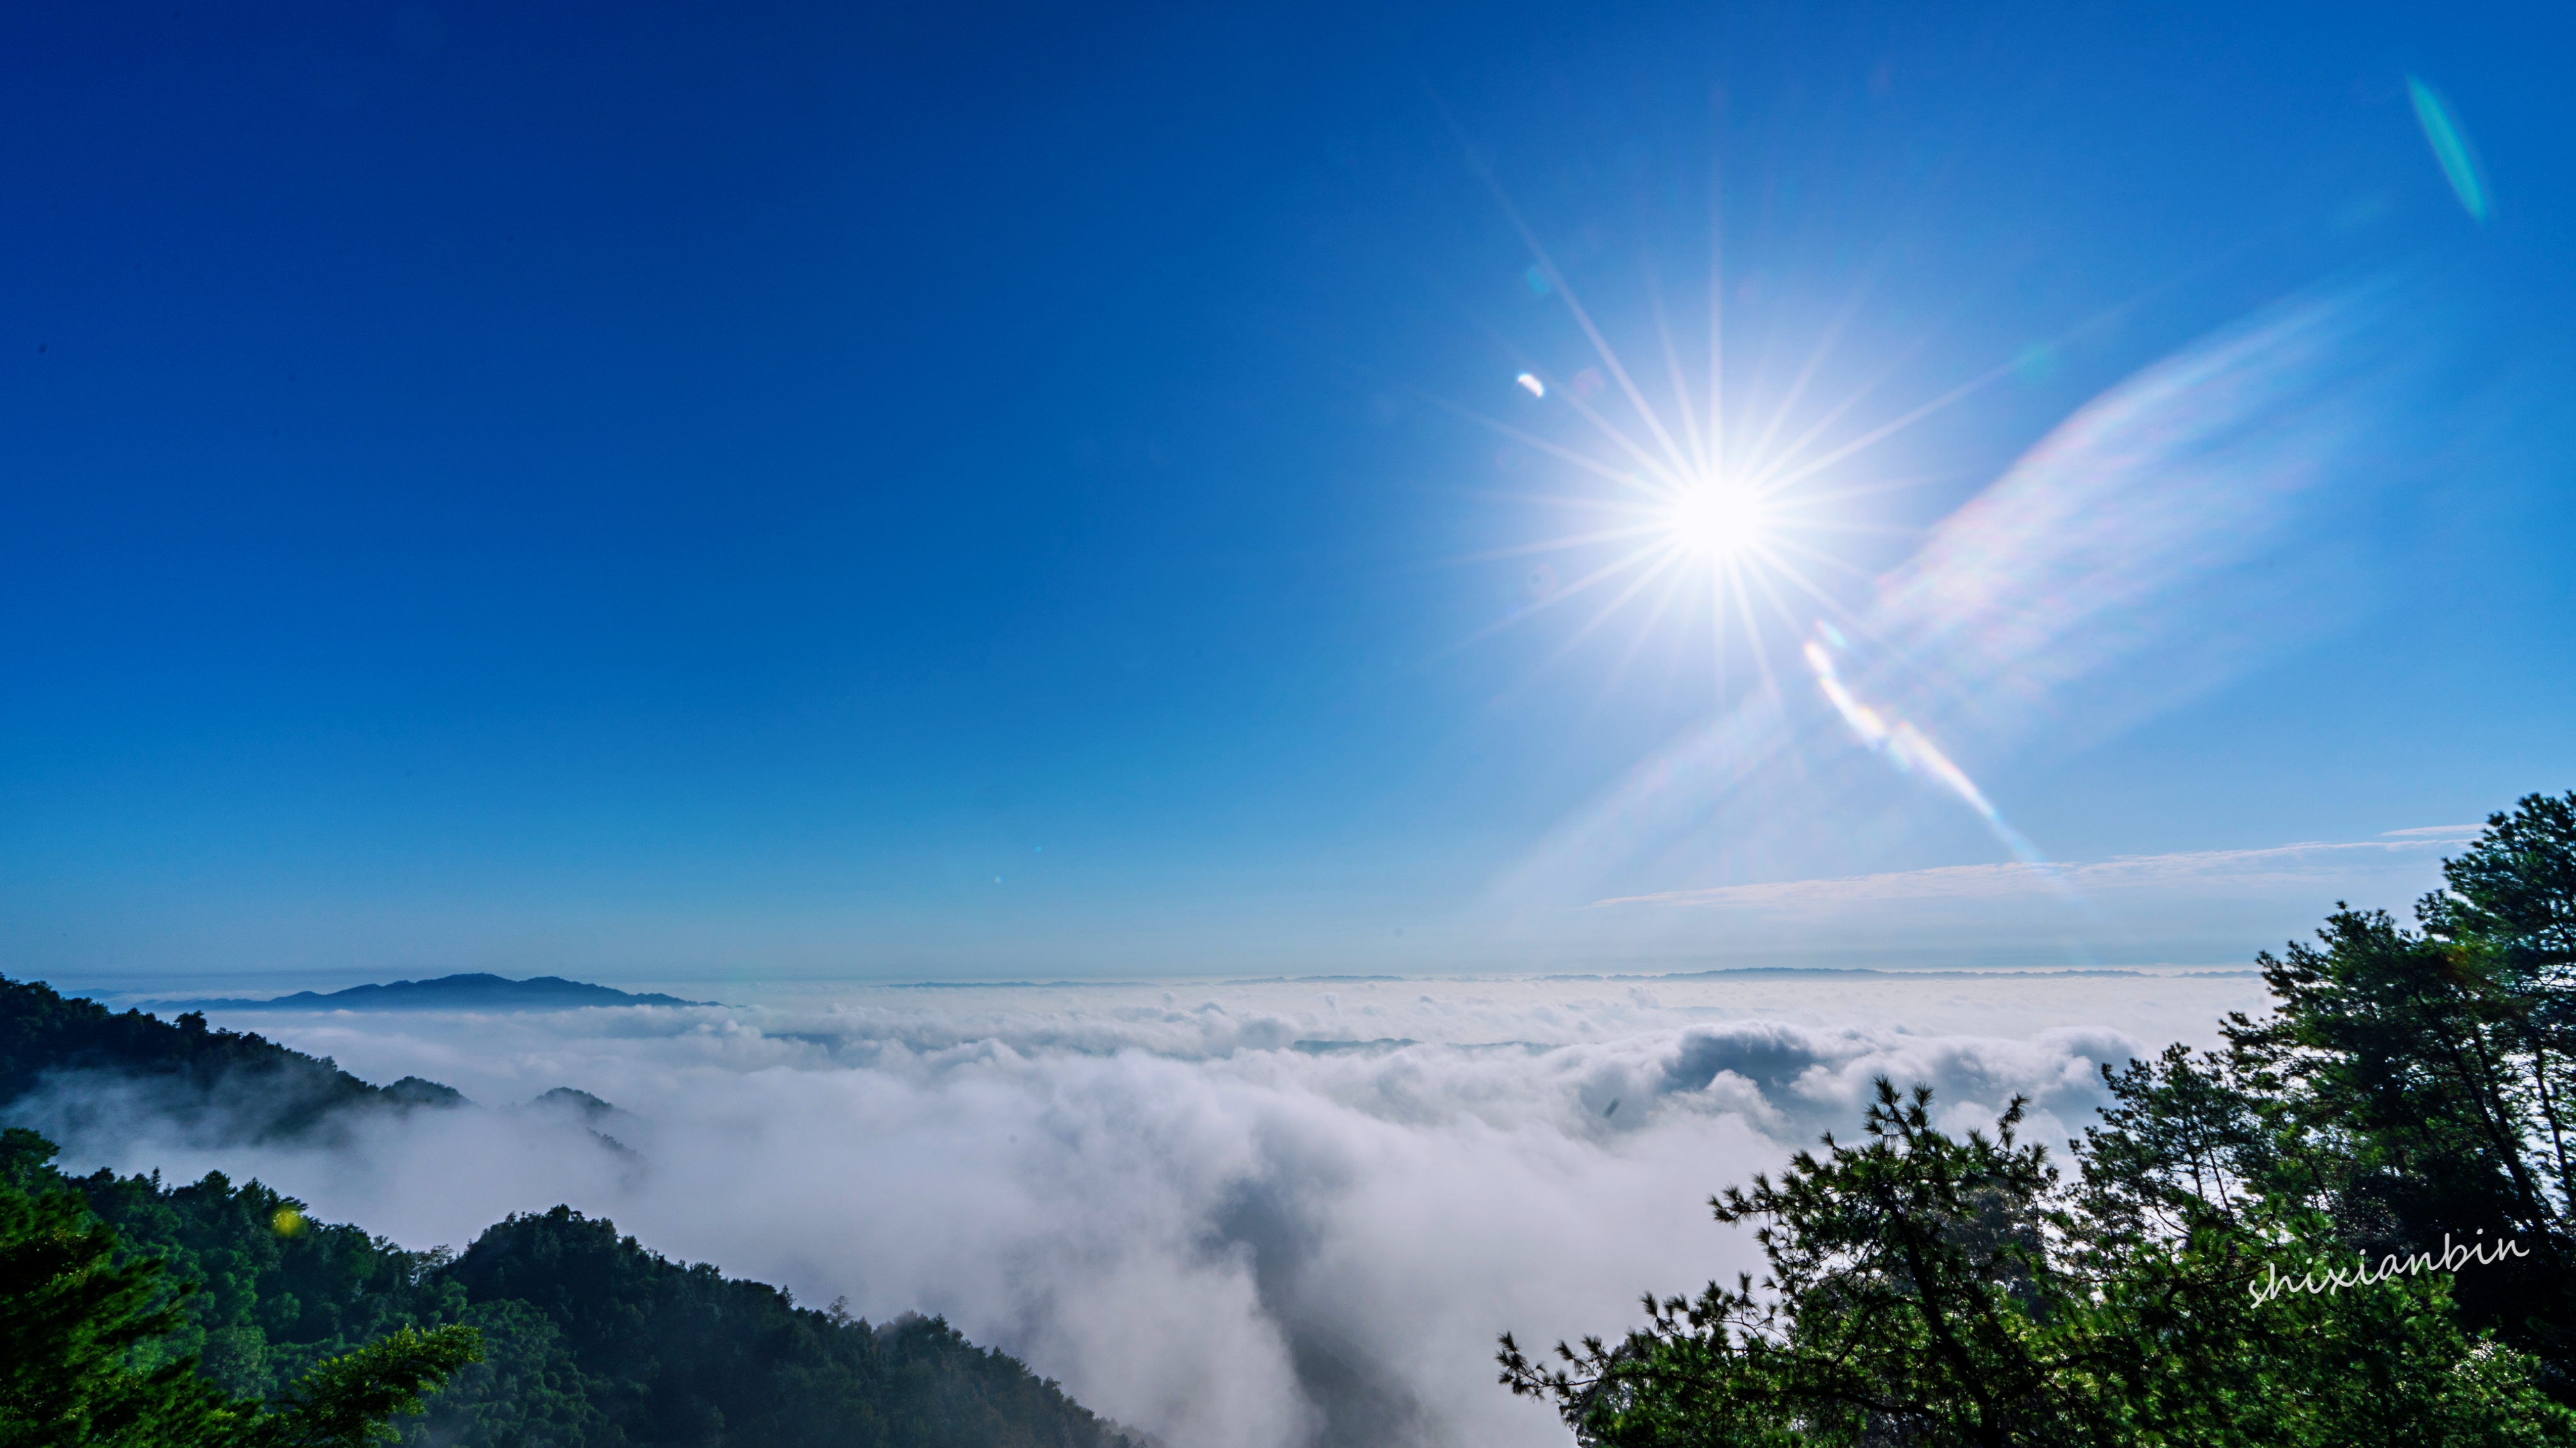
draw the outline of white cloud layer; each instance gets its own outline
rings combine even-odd
[[[1849,1129],[1875,1074],[1934,1084],[1954,1125],[1974,1124],[2027,1093],[2043,1137],[2080,1126],[2098,1100],[2095,1068],[2177,1036],[2206,1040],[2219,1013],[2259,998],[2246,976],[2021,976],[1801,976],[1525,981],[1399,980],[843,991],[834,997],[729,1009],[600,1009],[544,1015],[245,1016],[227,1021],[338,1059],[370,1080],[418,1074],[459,1086],[484,1108],[412,1114],[326,1148],[226,1147],[145,1110],[104,1111],[96,1082],[48,1104],[74,1164],[254,1175],[413,1246],[462,1242],[500,1215],[570,1202],[666,1251],[881,1317],[909,1309],[943,1313],[975,1339],[1016,1352],[1093,1407],[1176,1445],[1558,1443],[1554,1419],[1493,1386],[1490,1343],[1506,1327],[1538,1341],[1626,1325],[1639,1292],[1685,1290],[1754,1263],[1749,1243],[1708,1221],[1704,1199],[1828,1128]],[[629,1157],[597,1145],[568,1114],[512,1106],[561,1085],[615,1101]]]

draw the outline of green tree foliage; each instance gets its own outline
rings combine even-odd
[[[255,1423],[245,1441],[255,1448],[359,1448],[373,1442],[398,1440],[402,1435],[385,1420],[422,1411],[422,1392],[440,1386],[459,1368],[481,1357],[479,1334],[471,1326],[452,1324],[427,1331],[405,1327],[355,1352],[325,1360],[297,1382],[275,1412]]]
[[[232,1398],[194,1372],[193,1358],[168,1352],[166,1340],[185,1323],[184,1304],[193,1284],[172,1283],[163,1259],[123,1253],[115,1232],[90,1212],[78,1191],[57,1185],[44,1165],[52,1149],[23,1130],[11,1129],[0,1146],[0,1444],[12,1448],[129,1448],[351,1448],[395,1436],[385,1420],[419,1408],[419,1394],[479,1355],[476,1333],[465,1326],[400,1331],[358,1351],[317,1362],[274,1406]]]
[[[461,1371],[443,1391],[428,1400],[422,1418],[407,1425],[407,1443],[419,1448],[450,1445],[488,1445],[492,1448],[577,1448],[614,1443],[619,1440],[590,1396],[591,1380],[580,1371],[551,1319],[524,1302],[502,1301],[472,1305],[462,1319],[483,1334],[484,1360]]]
[[[977,1349],[939,1319],[908,1318],[878,1327],[839,1313],[797,1308],[787,1294],[766,1284],[726,1278],[712,1266],[676,1264],[619,1235],[612,1223],[559,1207],[543,1215],[516,1216],[488,1230],[445,1274],[479,1304],[524,1303],[556,1328],[606,1426],[574,1442],[646,1445],[994,1445],[1116,1445],[1124,1437],[1006,1355]]]
[[[2520,801],[2513,812],[2491,815],[2485,833],[2462,858],[2445,862],[2446,892],[2429,900],[2427,912],[2436,935],[2489,942],[2506,954],[2511,971],[2531,975],[2576,964],[2576,790],[2558,799],[2533,794]]]
[[[418,1448],[643,1448],[647,1445],[832,1445],[836,1448],[1118,1447],[1126,1437],[1010,1357],[978,1348],[936,1318],[873,1325],[844,1313],[800,1308],[781,1290],[661,1258],[606,1223],[562,1208],[493,1226],[463,1255],[409,1251],[357,1228],[313,1221],[302,1203],[254,1182],[237,1186],[218,1174],[175,1188],[145,1176],[64,1178],[50,1168],[51,1144],[15,1128],[0,1143],[0,1167],[53,1222],[79,1222],[91,1294],[124,1307],[94,1355],[122,1364],[112,1421],[156,1422],[147,1403],[275,1403],[265,1444],[341,1443],[352,1423],[394,1416],[403,1441]],[[411,1402],[402,1376],[469,1331],[483,1344],[479,1361],[451,1365],[447,1386]],[[22,1298],[18,1282],[73,1283],[54,1268],[13,1274],[6,1285],[8,1322],[44,1320],[41,1295]]]
[[[324,1360],[355,1350],[401,1328],[459,1319],[465,1304],[462,1291],[435,1279],[443,1255],[410,1252],[354,1227],[321,1223],[308,1216],[304,1204],[254,1181],[237,1187],[219,1172],[177,1188],[162,1186],[156,1179],[100,1173],[73,1181],[95,1213],[140,1250],[164,1262],[175,1279],[194,1282],[170,1350],[198,1356],[202,1372],[225,1391],[265,1399]]]
[[[2536,1255],[2516,1271],[2463,1277],[2458,1292],[2467,1320],[2545,1358],[2561,1396],[2576,1396],[2576,1219],[2572,1215],[2576,1048],[2576,792],[2559,799],[2533,795],[2494,817],[2465,854],[2443,865],[2447,889],[2418,903],[2416,930],[2377,912],[2337,911],[2314,943],[2259,958],[2275,1006],[2263,1019],[2230,1018],[2226,1077],[2265,1139],[2247,1165],[2265,1188],[2328,1214],[2358,1251],[2419,1251],[2448,1234],[2512,1235]]]
[[[51,1445],[189,1443],[211,1441],[228,1405],[222,1395],[195,1377],[185,1359],[138,1371],[129,1363],[176,1325],[180,1315],[167,1299],[158,1262],[118,1261],[115,1235],[87,1212],[76,1193],[59,1190],[28,1191],[20,1171],[0,1173],[0,1378],[0,1445]],[[9,1132],[13,1158],[32,1154],[31,1133]]]
[[[2277,1219],[2240,1231],[2203,1217],[2191,1231],[2152,1238],[2097,1232],[2038,1147],[2016,1144],[2017,1102],[1994,1135],[1949,1136],[1932,1125],[1927,1091],[1903,1096],[1883,1080],[1860,1142],[1796,1156],[1777,1182],[1763,1176],[1712,1201],[1719,1221],[1754,1223],[1766,1274],[1647,1304],[1648,1323],[1614,1346],[1590,1338],[1551,1369],[1503,1340],[1504,1381],[1518,1392],[1552,1398],[1583,1442],[1610,1445],[1919,1445],[1925,1448],[2184,1443],[2299,1448],[2364,1442],[2449,1448],[2576,1442],[2576,1419],[2544,1398],[2529,1358],[2471,1338],[2454,1322],[2440,1278],[2400,1276],[2327,1295],[2290,1293],[2259,1303],[2250,1291],[2265,1260],[2305,1267],[2344,1257],[2321,1219]]]
[[[1689,1298],[1646,1299],[1647,1322],[1614,1345],[1590,1338],[1546,1364],[1503,1339],[1503,1382],[1552,1401],[1583,1442],[1610,1445],[2286,1445],[2507,1445],[2576,1443],[2576,1294],[2564,1118],[2576,1053],[2576,798],[2532,797],[2493,819],[2407,929],[2380,913],[2338,909],[2313,943],[2259,958],[2274,1007],[2261,1018],[2230,1017],[2221,1052],[2180,1048],[2103,1073],[2111,1104],[2071,1149],[2071,1179],[2039,1147],[2017,1144],[2018,1101],[1988,1135],[1937,1130],[1928,1093],[1881,1084],[1857,1145],[1834,1142],[1711,1202],[1720,1222],[1751,1224],[1767,1270]],[[2457,1273],[2402,1268],[2459,1244],[2508,1240],[2524,1255]],[[2339,1271],[2335,1291],[2262,1293],[2259,1287]]]

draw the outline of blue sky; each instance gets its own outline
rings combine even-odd
[[[1703,967],[1709,964],[2235,962],[2347,895],[2395,905],[2430,877],[2446,827],[2576,779],[2569,443],[2571,171],[2563,21],[2542,7],[1704,8],[272,7],[229,13],[180,6],[14,6],[0,22],[0,489],[0,945],[9,973],[111,988],[177,978],[337,982],[473,968],[642,981]],[[1737,612],[1722,666],[1690,556],[1605,619],[1631,538],[1550,551],[1648,472],[1571,404],[1656,449],[1608,359],[1627,367],[1671,437],[1720,415],[1745,454],[1882,437],[1814,473],[1797,566]],[[1833,702],[1802,651],[1838,619],[1853,705],[1911,727],[1994,815]],[[2465,139],[2476,217],[2418,117],[2414,76]],[[1712,239],[1722,244],[1725,389],[1705,397]],[[1771,742],[1705,768],[1715,736]]]

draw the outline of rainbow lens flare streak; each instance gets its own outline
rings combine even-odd
[[[2445,177],[2462,206],[2473,220],[2483,225],[2489,217],[2490,203],[2464,132],[2437,91],[2412,75],[2406,79],[2410,100],[2420,126]]]
[[[1944,786],[1971,807],[2019,861],[2042,866],[2047,862],[2027,839],[2011,826],[1973,780],[1911,722],[1900,717],[1892,722],[1879,711],[1858,699],[1841,679],[1827,645],[1841,646],[1840,633],[1829,624],[1819,623],[1820,638],[1807,642],[1802,651],[1824,696],[1863,743],[1907,773],[1920,772]]]

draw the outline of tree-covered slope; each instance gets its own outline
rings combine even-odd
[[[669,1261],[599,1221],[563,1208],[494,1225],[462,1255],[411,1252],[356,1227],[311,1221],[302,1204],[255,1181],[237,1186],[219,1173],[182,1186],[151,1176],[62,1178],[49,1163],[54,1149],[33,1132],[12,1128],[0,1150],[0,1170],[32,1191],[74,1187],[129,1253],[163,1260],[169,1282],[197,1284],[177,1301],[178,1322],[150,1351],[165,1360],[194,1355],[204,1378],[233,1398],[273,1398],[318,1364],[408,1329],[463,1323],[479,1328],[485,1353],[402,1426],[417,1448],[639,1448],[649,1445],[833,1445],[837,1448],[1112,1448],[1123,1436],[1008,1356],[979,1349],[936,1318],[883,1324],[797,1307],[780,1289]],[[154,1111],[199,1121],[216,1140],[298,1136],[352,1111],[395,1111],[462,1101],[451,1089],[411,1077],[383,1089],[255,1034],[210,1029],[195,1013],[167,1022],[0,977],[0,1121],[49,1090],[56,1113],[137,1088],[151,1092]]]
[[[232,1398],[273,1399],[319,1363],[409,1329],[464,1323],[480,1330],[484,1354],[401,1426],[412,1448],[645,1448],[650,1445],[876,1448],[1116,1448],[1124,1437],[1011,1357],[977,1348],[939,1319],[906,1318],[886,1325],[796,1306],[782,1290],[662,1258],[602,1221],[561,1208],[492,1226],[462,1255],[407,1250],[355,1227],[312,1221],[299,1203],[255,1182],[236,1186],[218,1173],[179,1187],[146,1176],[64,1178],[49,1165],[53,1147],[31,1132],[13,1128],[0,1143],[0,1175],[35,1194],[72,1187],[133,1255],[160,1259],[168,1281],[198,1284],[176,1302],[178,1324],[155,1345],[145,1368],[193,1354],[210,1384]]]
[[[1116,1432],[1007,1355],[978,1349],[940,1320],[909,1317],[877,1327],[841,1312],[797,1308],[786,1293],[762,1283],[726,1278],[711,1264],[677,1264],[618,1234],[613,1224],[559,1208],[494,1225],[440,1276],[462,1286],[473,1304],[520,1303],[533,1308],[558,1332],[615,1437],[592,1440],[660,1445],[719,1443],[791,1445],[1099,1445],[1119,1442]]]
[[[190,1013],[168,1022],[134,1009],[117,1014],[93,1001],[60,995],[45,984],[0,978],[0,1113],[38,1093],[50,1081],[60,1084],[90,1074],[152,1092],[154,1107],[177,1118],[199,1120],[218,1139],[271,1139],[302,1134],[345,1108],[397,1109],[462,1100],[448,1087],[412,1078],[379,1088],[342,1071],[332,1060],[302,1054],[252,1033],[210,1029],[201,1014]]]
[[[277,1390],[243,1398],[198,1374],[187,1310],[199,1284],[175,1274],[169,1253],[134,1251],[48,1163],[54,1148],[31,1132],[13,1128],[0,1135],[0,1444],[15,1448],[366,1448],[386,1437],[389,1420],[419,1415],[422,1396],[482,1356],[481,1333],[464,1324],[386,1332],[353,1352],[331,1355]]]

